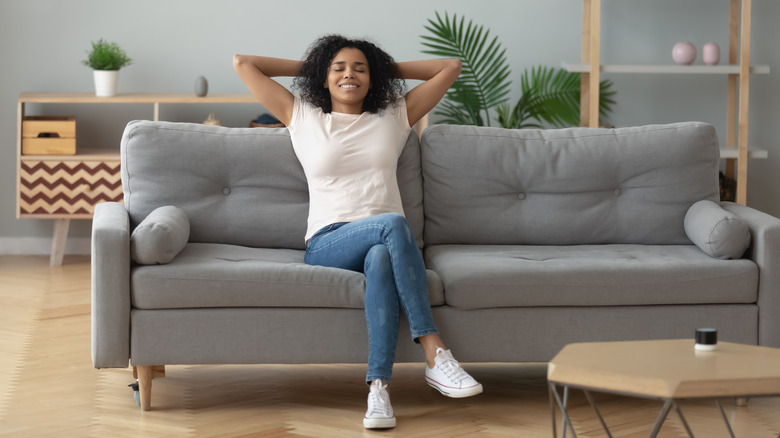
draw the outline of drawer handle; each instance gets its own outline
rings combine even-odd
[[[60,136],[58,133],[54,132],[42,132],[38,134],[37,138],[60,138]]]

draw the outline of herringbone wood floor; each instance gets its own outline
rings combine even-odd
[[[421,364],[401,364],[396,367],[391,394],[399,425],[391,431],[373,432],[361,428],[367,390],[363,383],[364,365],[168,366],[167,377],[154,382],[153,411],[143,413],[134,403],[131,390],[125,386],[133,381],[130,370],[116,369],[94,370],[90,358],[90,283],[89,258],[67,256],[62,267],[48,267],[48,257],[0,257],[0,435],[26,437],[315,437],[383,436],[406,437],[451,437],[455,436],[518,437],[551,437],[551,424],[544,364],[467,364],[467,370],[485,385],[484,395],[460,400],[444,398],[423,383]],[[603,395],[597,398],[615,437],[646,437],[661,405],[657,402]],[[731,403],[724,403],[738,437],[776,437],[780,429],[780,398],[752,399],[748,407],[738,408]],[[713,403],[707,402],[686,402],[682,407],[697,437],[724,437],[728,435]],[[581,395],[574,394],[572,415],[579,437],[604,436],[594,413]],[[662,429],[662,437],[687,437],[679,419],[672,415]]]

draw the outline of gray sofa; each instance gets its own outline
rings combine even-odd
[[[695,327],[718,327],[721,340],[780,347],[780,220],[739,204],[718,203],[719,146],[713,126],[691,122],[616,129],[513,130],[439,125],[426,129],[420,142],[413,132],[399,161],[398,177],[406,214],[425,256],[432,310],[444,340],[462,362],[547,362],[561,347],[572,342],[693,337]],[[308,186],[285,129],[228,128],[178,123],[139,121],[128,124],[121,145],[124,203],[98,204],[93,220],[92,349],[95,368],[137,366],[144,409],[150,409],[152,366],[180,364],[357,363],[367,360],[367,339],[363,309],[364,276],[358,273],[303,264]],[[396,360],[423,361],[422,349],[412,343],[403,320]],[[161,213],[164,206],[176,206],[181,215],[172,218]]]

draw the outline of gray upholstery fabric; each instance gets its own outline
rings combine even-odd
[[[134,261],[140,264],[167,264],[184,248],[188,241],[190,232],[189,220],[182,210],[174,206],[163,206],[152,211],[135,229],[131,235],[131,255]]]
[[[726,303],[753,303],[757,300],[758,272],[756,264],[749,260],[721,261],[708,256],[692,245],[594,245],[558,246],[455,245],[439,245],[427,249],[425,253],[428,266],[439,274],[444,284],[447,304],[462,309],[545,306],[601,306]]]
[[[688,236],[694,244],[707,254],[718,259],[740,259],[750,244],[750,231],[746,223],[732,213],[726,211],[713,201],[703,200],[695,203],[690,207],[684,218],[684,228]]]
[[[725,202],[720,205],[728,211],[736,215],[747,223],[750,229],[751,237],[751,244],[744,257],[754,261],[757,265],[759,270],[758,291],[759,320],[760,322],[758,338],[758,342],[762,345],[780,348],[780,269],[780,219],[754,209],[734,203]]]
[[[308,192],[305,176],[292,148],[288,131],[284,128],[231,128],[185,123],[135,121],[128,124],[121,141],[122,179],[125,201],[133,229],[153,210],[160,206],[176,205],[185,211],[191,222],[191,242],[224,243],[256,247],[303,249],[308,211]],[[399,161],[398,178],[406,216],[421,245],[423,223],[421,181],[419,169],[419,141],[415,133],[411,133],[405,149]]]
[[[92,223],[91,260],[91,328],[92,340],[91,344],[93,364],[96,368],[119,367],[127,367],[129,355],[130,329],[130,284],[129,273],[131,264],[130,255],[130,230],[128,213],[123,205],[118,203],[103,203],[96,205]]]
[[[434,316],[439,330],[446,335],[446,344],[461,362],[547,362],[566,345],[575,342],[584,342],[662,339],[691,339],[692,345],[696,327],[717,327],[720,341],[755,344],[758,321],[758,307],[752,304],[714,304],[708,305],[585,307],[541,307],[486,309],[463,311],[447,306],[434,309]]]
[[[424,180],[425,244],[528,244],[553,245],[628,243],[647,244],[690,244],[683,228],[683,218],[690,205],[702,199],[717,200],[719,149],[714,127],[702,123],[690,122],[677,124],[611,129],[574,128],[554,130],[510,130],[496,128],[438,125],[428,128],[423,135],[422,166]]]
[[[244,307],[322,307],[363,309],[365,293],[365,276],[360,273],[340,269],[306,265],[303,260],[304,252],[300,250],[239,247],[225,244],[204,244],[190,243],[170,264],[163,266],[140,266],[133,269],[131,276],[133,308],[145,309]],[[429,298],[432,305],[444,304],[443,288],[438,276],[432,272],[428,279]]]
[[[302,308],[251,308],[219,309],[136,310],[132,312],[132,365],[192,364],[315,363],[365,363],[367,359],[367,336],[363,311],[358,309]],[[547,362],[565,345],[571,342],[693,338],[696,327],[718,327],[720,341],[754,344],[758,323],[757,306],[751,304],[729,305],[633,306],[625,307],[543,307],[488,309],[464,311],[445,306],[433,308],[434,319],[448,346],[461,362]],[[401,321],[396,362],[423,361],[422,349],[411,341],[407,323]]]

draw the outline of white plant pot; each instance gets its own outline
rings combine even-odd
[[[93,72],[94,76],[95,90],[97,97],[107,97],[116,95],[117,86],[118,82],[119,70],[104,71],[98,70],[94,70]]]

